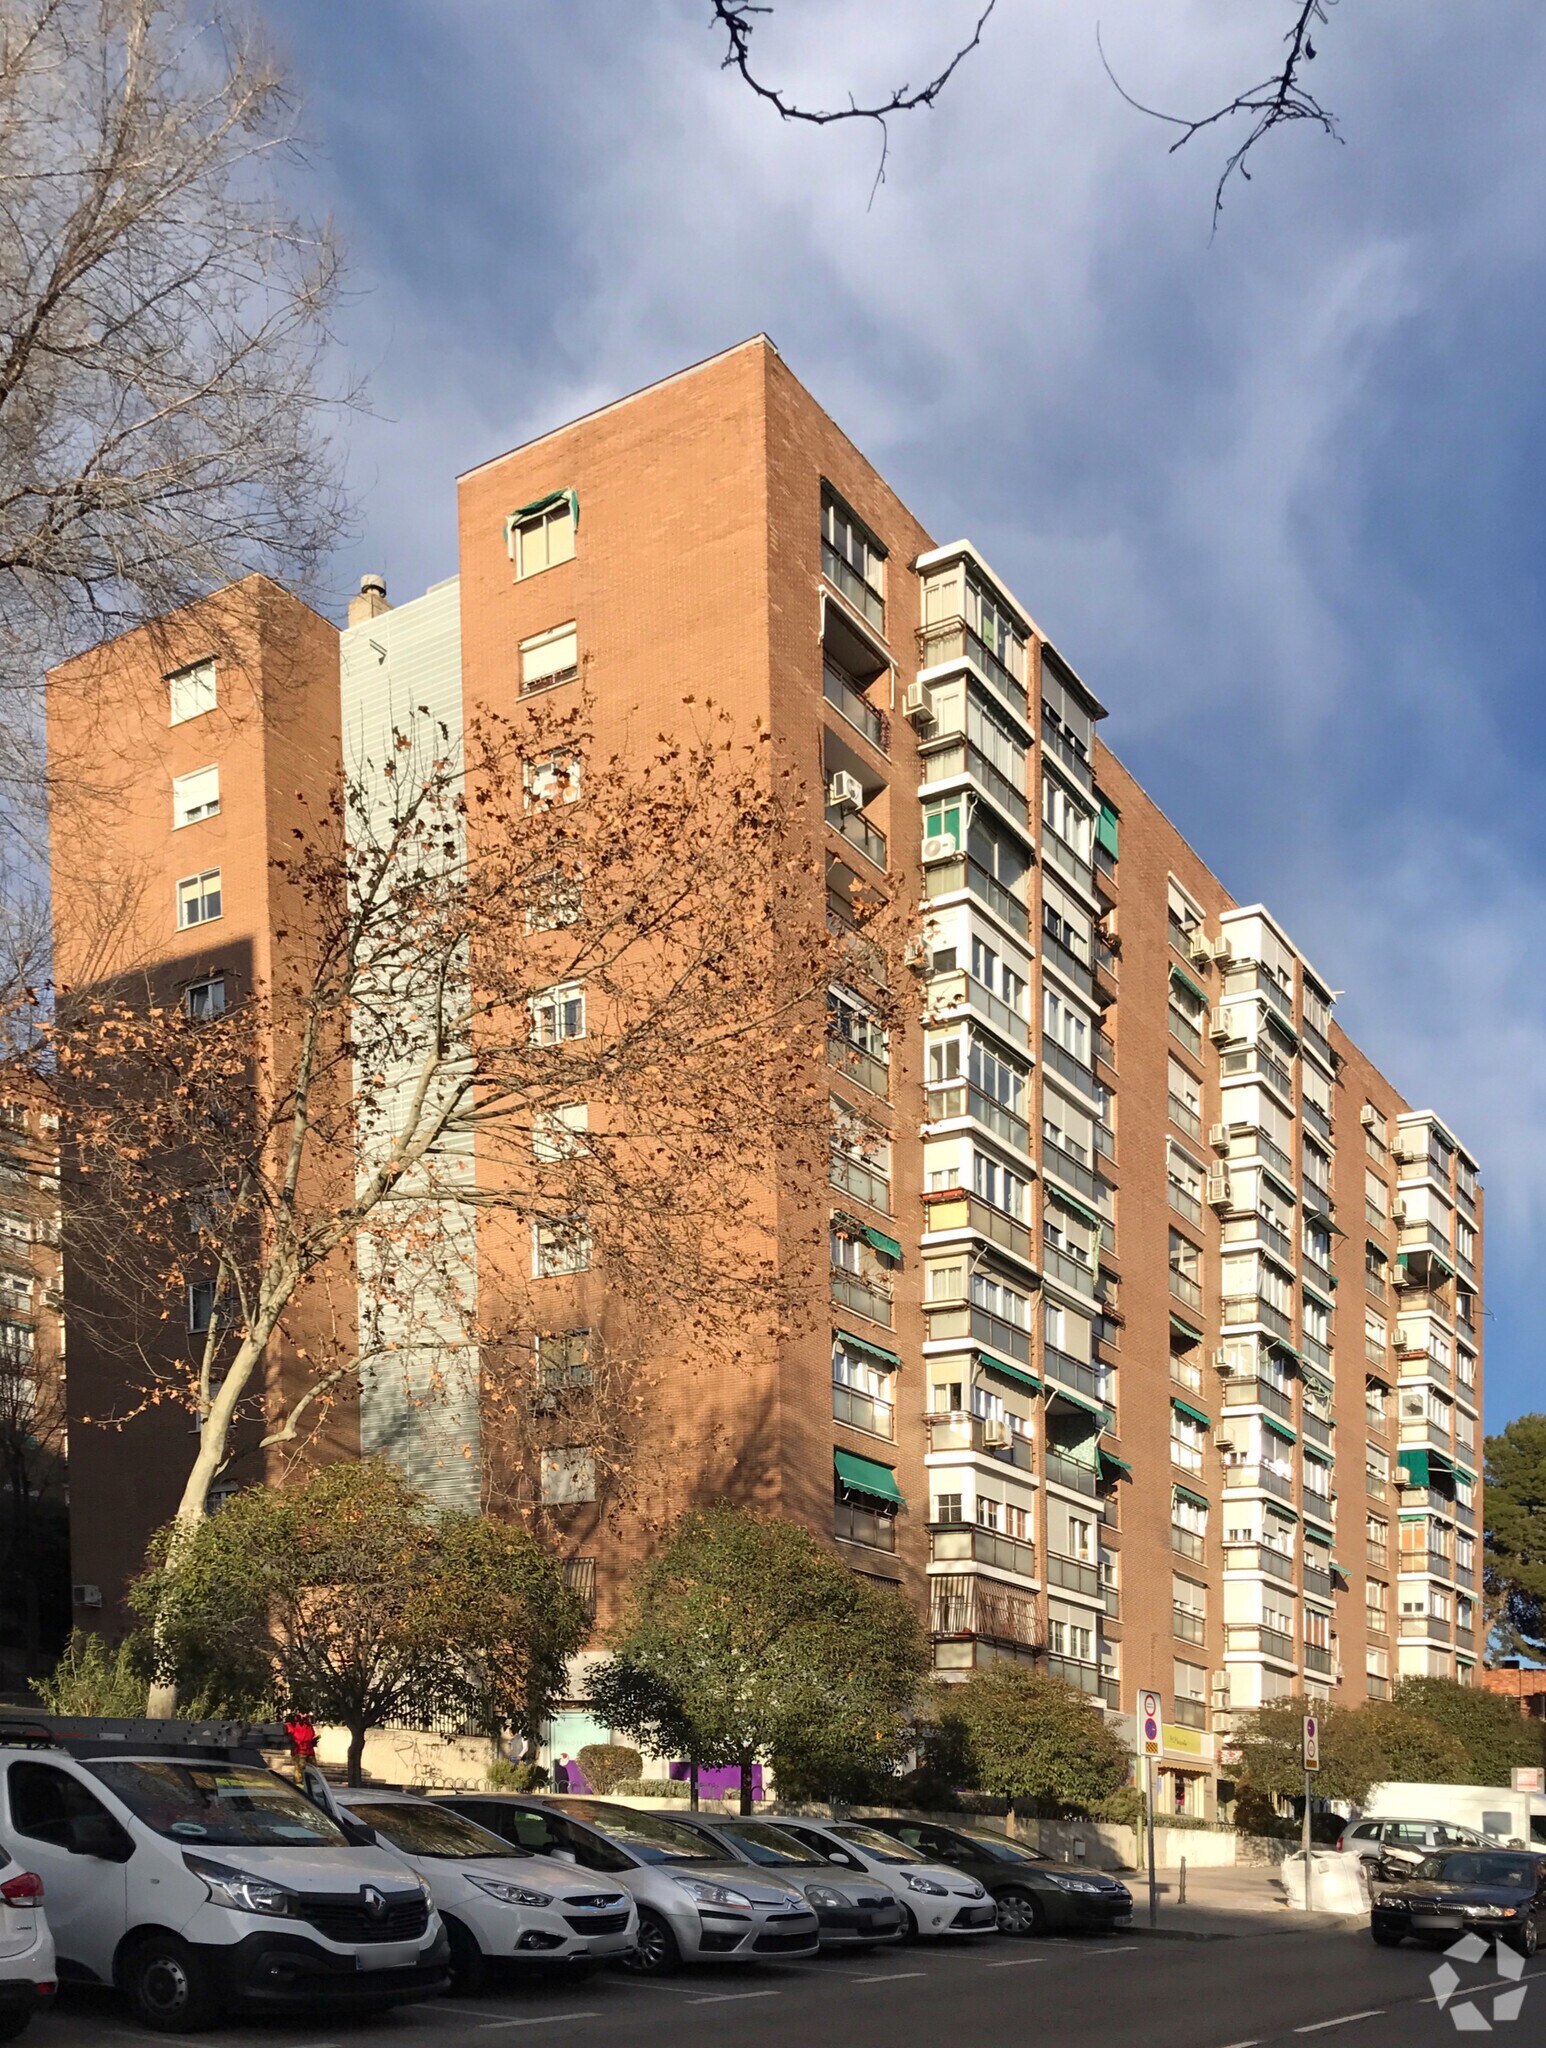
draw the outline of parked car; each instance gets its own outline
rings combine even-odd
[[[34,2011],[49,2004],[56,1992],[55,1951],[44,1907],[45,1887],[37,1872],[23,1867],[0,1847],[0,2041],[10,2041],[22,2033]]]
[[[376,1843],[394,1852],[428,1886],[448,1935],[453,1988],[465,1994],[477,1991],[494,1966],[561,1968],[580,1975],[598,1962],[627,1956],[635,1946],[639,1919],[632,1897],[615,1882],[599,1886],[579,1878],[573,1862],[514,1853],[501,1837],[436,1801],[379,1788],[326,1788],[334,1814],[371,1830]]]
[[[995,1901],[999,1931],[1019,1936],[1077,1929],[1109,1930],[1132,1922],[1132,1894],[1126,1886],[1103,1872],[1055,1866],[999,1831],[986,1828],[968,1828],[900,1818],[868,1818],[866,1823],[930,1862],[946,1865],[979,1881]]]
[[[638,1933],[629,1966],[643,1974],[666,1974],[686,1963],[717,1959],[740,1962],[815,1955],[819,1944],[819,1918],[801,1889],[781,1876],[755,1872],[675,1818],[594,1798],[457,1793],[436,1800],[495,1833],[516,1850],[569,1862],[618,1882],[638,1904]]]
[[[1375,1884],[1371,1910],[1371,1934],[1377,1945],[1396,1946],[1409,1935],[1444,1946],[1466,1931],[1500,1937],[1526,1957],[1536,1954],[1546,1927],[1546,1858],[1536,1853],[1495,1849],[1446,1851],[1425,1858],[1411,1874]]]
[[[823,1949],[897,1941],[904,1934],[905,1922],[901,1903],[887,1886],[853,1881],[852,1870],[793,1840],[770,1822],[753,1818],[682,1817],[676,1824],[694,1829],[734,1860],[764,1870],[776,1870],[802,1889],[820,1921],[820,1942]]]
[[[1474,1829],[1443,1822],[1424,1820],[1369,1818],[1347,1825],[1337,1840],[1336,1849],[1394,1869],[1413,1868],[1430,1855],[1451,1848],[1503,1847],[1507,1846]]]
[[[909,1937],[991,1933],[997,1926],[996,1908],[982,1884],[965,1873],[924,1858],[870,1825],[850,1822],[819,1822],[769,1815],[770,1825],[841,1868],[885,1883],[902,1905]]]
[[[43,1879],[61,1979],[118,1987],[143,2025],[169,2034],[199,2031],[238,2006],[275,2010],[329,2007],[377,2012],[446,1988],[447,1939],[426,1886],[385,1849],[351,1842],[339,1824],[263,1765],[256,1743],[216,1741],[209,1724],[39,1719],[0,1728],[0,1842]]]

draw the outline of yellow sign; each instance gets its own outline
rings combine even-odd
[[[1163,1732],[1164,1750],[1166,1754],[1191,1756],[1201,1759],[1208,1754],[1202,1731],[1165,1724]]]

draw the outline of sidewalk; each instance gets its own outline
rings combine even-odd
[[[1354,1929],[1359,1923],[1341,1915],[1290,1911],[1285,1902],[1281,1880],[1275,1866],[1187,1871],[1185,1905],[1179,1901],[1180,1873],[1175,1869],[1157,1872],[1158,1936],[1199,1940]],[[1123,1872],[1123,1880],[1134,1893],[1134,1931],[1150,1936],[1146,1872]]]

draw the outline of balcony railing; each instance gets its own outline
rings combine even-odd
[[[1330,1041],[1320,1029],[1306,1019],[1301,1026],[1301,1035],[1306,1045],[1318,1054],[1323,1063],[1329,1068],[1334,1066],[1335,1060]]]
[[[895,1440],[895,1415],[894,1404],[862,1393],[845,1385],[833,1382],[833,1413],[834,1419],[879,1437]]]
[[[1200,1139],[1202,1128],[1200,1115],[1180,1098],[1171,1093],[1167,1095],[1167,1111],[1172,1122],[1194,1139]]]
[[[1193,1609],[1176,1604],[1173,1608],[1173,1635],[1182,1640],[1199,1645],[1205,1640],[1206,1626],[1205,1616]]]
[[[968,658],[1017,711],[1023,719],[1027,713],[1028,702],[1025,688],[964,618],[959,616],[920,627],[918,634],[919,665],[925,669],[959,658]]]
[[[1045,1273],[1056,1280],[1087,1295],[1092,1294],[1095,1286],[1095,1276],[1088,1263],[1044,1242],[1042,1248],[1042,1259]]]
[[[1100,1676],[1100,1665],[1088,1662],[1084,1657],[1058,1657],[1048,1655],[1047,1668],[1054,1678],[1061,1678],[1065,1685],[1072,1685],[1079,1691],[1098,1696],[1106,1681]]]
[[[1288,1394],[1268,1380],[1257,1377],[1232,1379],[1224,1384],[1224,1404],[1226,1408],[1260,1405],[1285,1420],[1292,1418],[1292,1400]]]
[[[1331,1349],[1321,1340],[1306,1333],[1302,1337],[1300,1347],[1306,1360],[1326,1373],[1330,1373],[1332,1369]]]
[[[1092,1033],[1092,1039],[1095,1058],[1098,1063],[1103,1064],[1114,1074],[1118,1071],[1114,1041],[1106,1031],[1097,1026]]]
[[[864,974],[883,988],[888,985],[888,969],[884,949],[856,927],[846,898],[828,892],[826,911],[826,923],[828,931],[843,941],[849,953]]]
[[[1294,1561],[1291,1555],[1269,1545],[1257,1544],[1227,1545],[1224,1559],[1226,1571],[1256,1571],[1265,1573],[1285,1583],[1292,1583],[1294,1576]]]
[[[893,1300],[889,1289],[872,1284],[843,1268],[833,1266],[830,1270],[831,1298],[836,1304],[888,1328],[893,1326]]]
[[[1169,1290],[1175,1297],[1194,1309],[1200,1309],[1202,1301],[1201,1286],[1197,1280],[1173,1267],[1168,1267]]]
[[[1202,1469],[1203,1458],[1200,1445],[1172,1435],[1170,1439],[1170,1456],[1172,1464],[1184,1471],[1198,1474]]]
[[[1321,1675],[1330,1675],[1333,1662],[1330,1648],[1306,1643],[1304,1647],[1304,1666],[1307,1671]]]
[[[822,574],[876,629],[884,630],[884,600],[825,538],[822,544]]]
[[[827,1059],[829,1066],[851,1079],[866,1092],[883,1099],[888,1095],[889,1073],[887,1062],[866,1050],[853,1044],[839,1032],[829,1032],[827,1043]]]
[[[1226,1625],[1224,1632],[1226,1653],[1253,1654],[1293,1665],[1296,1661],[1294,1638],[1286,1632],[1265,1626],[1253,1625]]]
[[[973,976],[962,970],[931,978],[929,985],[929,1008],[935,1011],[947,1011],[964,1002],[979,1015],[1000,1035],[1019,1048],[1027,1048],[1029,1044],[1029,1028],[1024,1018]]]
[[[1048,1376],[1073,1389],[1103,1403],[1107,1400],[1108,1376],[1106,1370],[1083,1362],[1050,1344],[1044,1344],[1043,1363]]]
[[[1302,1098],[1302,1112],[1306,1125],[1330,1141],[1333,1134],[1333,1127],[1330,1117],[1307,1095]]]
[[[854,688],[848,679],[829,664],[824,666],[823,692],[826,699],[881,752],[889,752],[889,722],[885,714]]]
[[[926,1108],[929,1120],[936,1122],[969,1115],[1020,1151],[1030,1153],[1029,1126],[1024,1119],[970,1082],[957,1082],[932,1088],[926,1093]]]
[[[1371,1673],[1366,1675],[1366,1696],[1373,1701],[1384,1701],[1390,1697],[1391,1689],[1389,1677]]]
[[[978,1197],[956,1190],[949,1199],[927,1198],[925,1206],[925,1232],[930,1234],[969,1228],[1027,1263],[1031,1262],[1031,1232],[1026,1225]]]
[[[1170,1704],[1169,1719],[1176,1725],[1198,1730],[1205,1730],[1207,1725],[1207,1709],[1205,1701],[1174,1697]]]
[[[1081,857],[1075,849],[1049,826],[1042,831],[1040,843],[1044,857],[1083,890],[1087,894],[1094,895],[1093,872],[1090,864]]]
[[[1259,1042],[1253,1046],[1223,1053],[1220,1071],[1227,1077],[1254,1076],[1265,1080],[1289,1102],[1293,1099],[1292,1079],[1288,1069]]]
[[[1290,1318],[1263,1298],[1255,1295],[1224,1297],[1222,1304],[1222,1320],[1226,1327],[1260,1323],[1286,1342],[1292,1341],[1293,1331]]]
[[[1167,1198],[1170,1207],[1194,1225],[1201,1225],[1201,1203],[1198,1197],[1173,1179],[1167,1179]]]
[[[1060,1076],[1069,1082],[1093,1103],[1097,1102],[1097,1085],[1093,1071],[1062,1046],[1044,1036],[1042,1040],[1042,1051],[1044,1063]]]
[[[866,1165],[862,1161],[842,1152],[834,1151],[829,1157],[829,1184],[859,1201],[883,1213],[890,1214],[891,1196],[889,1177]]]
[[[1384,1344],[1376,1342],[1366,1334],[1364,1345],[1367,1360],[1370,1365],[1382,1370],[1387,1367],[1388,1347]]]
[[[1092,1498],[1097,1494],[1097,1475],[1093,1468],[1084,1465],[1049,1446],[1045,1458],[1046,1477],[1056,1483]]]
[[[1379,1543],[1371,1539],[1366,1539],[1366,1557],[1369,1564],[1382,1571],[1388,1569],[1389,1550],[1387,1544]]]
[[[1457,1649],[1470,1651],[1475,1649],[1475,1628],[1455,1624],[1454,1639]]]
[[[826,809],[826,821],[878,868],[884,871],[887,864],[887,844],[885,835],[868,820],[861,811],[838,808],[834,806]]]
[[[1077,1159],[1062,1146],[1050,1138],[1043,1136],[1043,1163],[1045,1168],[1078,1192],[1089,1202],[1096,1202],[1099,1197],[1099,1183],[1092,1169]]]
[[[1366,1293],[1374,1300],[1383,1302],[1388,1298],[1383,1268],[1378,1272],[1373,1271],[1366,1265],[1364,1271],[1364,1284]]]
[[[1008,1444],[988,1444],[986,1434],[987,1426],[982,1418],[956,1411],[946,1414],[933,1414],[926,1417],[929,1453],[970,1451],[1026,1471],[1032,1470],[1033,1462],[1031,1440],[1017,1432],[1010,1432]]]
[[[1370,1499],[1386,1499],[1388,1488],[1388,1475],[1376,1472],[1366,1468],[1364,1478],[1365,1492]]]
[[[973,1524],[963,1523],[930,1526],[931,1561],[957,1563],[972,1562],[1034,1578],[1036,1574],[1034,1545]]]
[[[1046,1561],[1047,1584],[1093,1598],[1099,1598],[1102,1592],[1098,1567],[1049,1551]]]
[[[833,1532],[835,1537],[867,1546],[874,1549],[894,1553],[896,1548],[895,1518],[847,1501],[835,1501],[833,1507]]]
[[[1289,1155],[1259,1127],[1251,1127],[1246,1138],[1247,1149],[1245,1153],[1235,1154],[1233,1147],[1236,1141],[1232,1139],[1231,1157],[1244,1157],[1254,1152],[1281,1177],[1288,1180],[1292,1185],[1293,1167]]]
[[[1302,1432],[1307,1441],[1318,1443],[1324,1447],[1330,1448],[1333,1440],[1333,1430],[1331,1424],[1306,1408],[1301,1415]]]
[[[1447,1643],[1451,1640],[1451,1627],[1449,1622],[1437,1616],[1430,1615],[1402,1615],[1399,1620],[1399,1633],[1402,1638],[1422,1638]]]
[[[1171,1527],[1171,1547],[1177,1554],[1196,1560],[1201,1559],[1204,1553],[1205,1543],[1202,1534],[1173,1523]]]
[[[1091,769],[1087,756],[1077,748],[1069,736],[1045,716],[1041,722],[1042,743],[1073,773],[1082,786],[1089,787],[1091,780]]]
[[[1265,1463],[1243,1463],[1226,1463],[1223,1469],[1223,1483],[1225,1492],[1259,1490],[1267,1492],[1282,1500],[1292,1502],[1294,1489],[1291,1472]]]
[[[1195,1057],[1201,1057],[1202,1035],[1198,1026],[1182,1014],[1172,1002],[1167,1011],[1169,1034]]]
[[[1096,1122],[1094,1126],[1094,1148],[1098,1155],[1115,1163],[1116,1157],[1116,1143],[1114,1134],[1103,1122]]]
[[[1036,1645],[1041,1640],[1034,1594],[993,1584],[968,1573],[936,1576],[929,1581],[931,1633],[945,1637],[977,1636],[1013,1644]]]
[[[1029,935],[1029,920],[1026,905],[970,856],[959,855],[952,859],[929,865],[925,871],[925,897],[931,900],[966,890],[977,896],[1012,930],[1024,938]]]
[[[1330,1598],[1332,1590],[1332,1578],[1329,1570],[1306,1562],[1303,1571],[1304,1591]]]
[[[1092,967],[1044,928],[1042,935],[1042,950],[1044,960],[1049,962],[1088,997],[1094,997],[1094,979]]]
[[[964,772],[972,777],[986,793],[1024,828],[1029,824],[1028,805],[1023,791],[974,744],[963,739],[928,755],[924,772],[930,784]]]

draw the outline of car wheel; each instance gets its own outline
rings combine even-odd
[[[664,1919],[652,1911],[645,1910],[640,1912],[638,1934],[635,1948],[625,1959],[625,1966],[641,1975],[671,1975],[681,1967],[681,1953],[676,1937]]]
[[[161,1934],[143,1939],[130,1950],[119,1970],[121,1988],[137,2020],[150,2030],[172,2034],[191,2033],[209,2028],[215,2017],[215,1997],[207,1969],[193,1951],[174,1934]]]
[[[1030,1893],[1019,1889],[1011,1889],[998,1894],[995,1899],[998,1931],[1007,1935],[1025,1937],[1044,1932],[1046,1924],[1045,1911],[1038,1900]]]
[[[444,1922],[450,1948],[451,1991],[453,1995],[474,1995],[483,1989],[488,1975],[487,1961],[475,1938],[465,1926],[449,1916]]]
[[[0,2042],[13,2040],[23,2032],[30,2019],[30,2012],[24,2008],[0,2014]]]
[[[1371,1929],[1372,1940],[1379,1946],[1393,1947],[1401,1945],[1405,1937],[1401,1930],[1375,1925]]]
[[[903,1925],[897,1939],[902,1942],[910,1942],[919,1938],[919,1924],[910,1906],[902,1902]]]
[[[1540,1931],[1537,1919],[1533,1916],[1524,1922],[1510,1942],[1523,1957],[1533,1957],[1540,1947]]]

